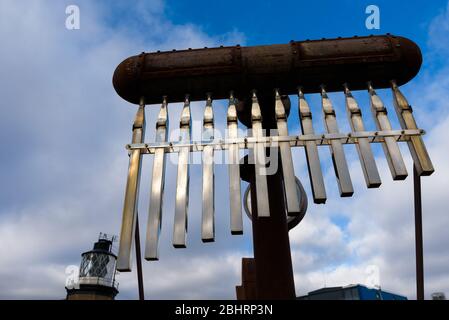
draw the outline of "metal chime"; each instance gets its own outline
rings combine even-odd
[[[240,150],[246,149],[254,160],[257,209],[258,218],[263,219],[270,216],[266,166],[267,159],[266,148],[277,148],[280,158],[285,198],[286,215],[293,217],[301,214],[301,200],[297,191],[297,185],[291,147],[304,147],[314,203],[325,203],[327,196],[318,151],[318,146],[329,146],[339,190],[341,197],[351,197],[354,191],[343,146],[347,144],[354,144],[357,150],[367,187],[376,188],[382,184],[370,143],[381,143],[394,181],[405,179],[408,173],[397,143],[406,141],[420,175],[430,175],[434,169],[422,139],[423,131],[417,127],[411,108],[394,79],[402,79],[400,83],[406,83],[412,76],[403,74],[392,67],[394,73],[390,75],[367,71],[366,75],[360,75],[355,69],[368,63],[381,51],[372,49],[365,57],[351,53],[358,48],[347,44],[349,40],[360,41],[361,37],[331,41],[347,41],[346,45],[338,49],[338,53],[352,55],[359,60],[344,70],[335,63],[327,62],[334,73],[344,75],[337,79],[326,73],[321,74],[326,78],[320,84],[312,72],[305,78],[292,76],[289,69],[286,79],[276,77],[270,82],[247,74],[248,79],[231,80],[231,76],[242,73],[242,69],[258,61],[245,59],[245,48],[237,47],[180,51],[185,53],[188,61],[193,61],[203,69],[211,59],[217,66],[214,71],[224,80],[218,82],[212,78],[196,74],[194,69],[183,68],[177,79],[183,81],[181,90],[179,83],[171,83],[175,52],[165,58],[163,70],[153,67],[158,54],[143,54],[123,63],[124,67],[115,73],[114,85],[121,96],[134,103],[139,99],[139,108],[134,122],[132,143],[127,146],[130,156],[117,267],[121,271],[131,271],[131,252],[136,221],[142,155],[150,154],[154,156],[146,237],[145,260],[158,260],[158,241],[161,229],[166,153],[178,153],[176,193],[172,244],[176,248],[185,248],[188,219],[189,185],[189,160],[191,152],[202,152],[202,211],[201,234],[203,242],[214,241],[215,234],[214,181],[214,151],[227,152],[228,158],[230,205],[230,230],[232,234],[243,234],[242,205],[240,181]],[[168,141],[168,114],[169,102],[180,102],[182,90],[190,90],[189,94],[183,95],[184,103],[179,124],[180,132],[180,141]],[[227,136],[223,139],[215,139],[214,134],[213,98],[220,99],[228,98],[227,123]],[[328,91],[342,91],[345,96],[347,116],[352,130],[349,134],[340,132],[334,107],[327,93]],[[293,55],[297,54],[304,60],[292,61],[301,71],[308,67],[321,72],[310,57],[313,53],[312,46],[324,46],[318,41],[307,47],[311,42],[291,43],[288,50]],[[352,86],[358,91],[364,87],[368,94],[373,117],[377,127],[377,131],[366,131],[360,107],[350,91]],[[192,122],[190,104],[192,96],[196,100],[205,100],[202,141],[191,141]],[[280,95],[297,93],[301,133],[288,133],[287,124],[288,111]],[[144,142],[145,126],[145,103],[154,104],[158,95],[161,105],[156,124],[155,142]],[[380,84],[377,88],[391,87],[395,109],[402,128],[396,131],[392,128],[385,106],[374,89],[374,84]],[[316,134],[312,124],[312,111],[306,99],[306,93],[320,92],[322,115],[327,132]],[[266,136],[263,125],[263,107],[259,102],[260,94],[272,96],[274,116],[278,135]],[[245,96],[248,102],[245,106],[252,134],[244,137],[238,136],[239,105]],[[388,37],[363,37],[362,45],[369,45],[393,52],[396,46],[385,47],[378,43],[399,41],[404,47],[405,40]],[[279,58],[282,46],[271,46],[274,53],[269,60],[272,69],[282,68],[285,59]],[[189,76],[203,77],[201,85],[196,85],[182,79]],[[215,59],[209,50],[223,50],[222,60]],[[158,84],[159,91],[147,85],[147,81],[157,80],[162,79]],[[379,60],[382,66],[393,61],[394,55]],[[138,69],[138,73],[138,79],[130,79]],[[268,52],[266,47],[262,52],[265,58]],[[230,59],[229,64],[223,63],[224,59]],[[200,89],[205,91],[201,97]]]
[[[372,110],[379,131],[365,131],[361,111],[347,85],[344,86],[347,113],[352,129],[352,133],[339,133],[335,111],[324,87],[321,88],[322,108],[327,134],[315,134],[311,122],[312,113],[300,87],[298,91],[302,135],[289,136],[287,128],[285,111],[277,89],[275,106],[279,136],[264,137],[261,125],[260,107],[254,91],[251,110],[253,129],[252,137],[237,137],[236,99],[230,94],[227,119],[229,134],[226,140],[214,140],[213,133],[214,123],[212,101],[212,96],[208,94],[203,119],[203,141],[190,141],[191,123],[190,100],[186,97],[180,119],[181,139],[175,142],[167,142],[168,122],[168,104],[164,98],[156,124],[156,141],[152,143],[143,143],[145,121],[143,100],[139,108],[133,128],[133,143],[127,146],[131,153],[122,232],[120,256],[128,261],[132,237],[123,238],[127,235],[132,235],[133,223],[133,208],[137,205],[138,183],[142,154],[154,154],[145,258],[149,260],[158,260],[157,248],[161,224],[165,163],[165,154],[174,152],[178,153],[178,167],[173,237],[173,246],[177,248],[185,248],[186,242],[189,184],[189,165],[188,161],[190,152],[202,152],[203,158],[202,227],[202,241],[207,242],[214,240],[214,175],[213,158],[215,150],[227,150],[229,157],[231,218],[231,234],[239,234],[243,233],[239,164],[239,149],[250,149],[260,157],[255,156],[255,166],[260,172],[256,175],[257,187],[257,203],[259,208],[268,207],[267,184],[264,163],[265,147],[276,146],[280,149],[288,215],[293,216],[299,214],[299,200],[296,186],[291,147],[305,146],[310,178],[315,203],[325,203],[326,195],[317,146],[328,145],[330,149],[341,197],[352,196],[353,188],[343,148],[343,144],[355,144],[368,188],[375,188],[381,185],[379,173],[369,143],[382,143],[394,181],[407,178],[407,171],[397,143],[407,140],[411,152],[424,176],[433,172],[433,167],[422,140],[423,130],[418,129],[407,101],[393,81],[392,87],[395,105],[403,130],[392,130],[385,106],[370,84],[368,87]],[[262,218],[268,210],[260,210]]]

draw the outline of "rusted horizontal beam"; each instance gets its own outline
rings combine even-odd
[[[280,88],[283,94],[297,94],[297,86],[301,86],[304,93],[320,92],[320,85],[325,85],[327,91],[341,91],[345,82],[353,90],[365,89],[367,82],[371,81],[376,88],[385,88],[390,86],[390,80],[395,80],[399,86],[412,79],[419,71],[422,61],[422,57],[419,47],[409,39],[391,35],[330,39],[296,42],[292,41],[288,44],[245,47],[238,46],[146,53],[127,58],[116,68],[113,78],[114,88],[122,98],[137,105],[141,96],[145,97],[145,104],[160,104],[163,96],[167,96],[168,102],[183,102],[186,94],[190,94],[190,100],[204,100],[209,91],[214,99],[224,99],[229,97],[229,91],[234,91],[235,97],[241,100],[249,95],[250,91],[254,89],[261,93],[271,94],[275,88]]]

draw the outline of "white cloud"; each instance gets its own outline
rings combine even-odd
[[[449,32],[449,4],[447,4],[445,9],[436,17],[432,21],[429,26],[429,33],[428,44],[431,49],[435,52],[439,52],[439,54],[444,55],[449,52],[449,48],[447,44],[447,36]]]
[[[116,2],[116,8],[136,19],[112,28],[107,26],[108,19],[113,19],[113,10],[91,2],[79,1],[82,17],[80,31],[67,31],[64,27],[66,3],[50,4],[44,1],[24,2],[2,0],[0,4],[0,24],[2,72],[0,76],[3,106],[0,118],[0,139],[5,151],[1,153],[0,227],[0,298],[64,298],[65,266],[79,263],[81,252],[90,248],[98,232],[118,233],[127,163],[124,147],[130,137],[130,126],[135,108],[130,107],[113,92],[110,79],[115,66],[125,57],[146,50],[210,46],[219,44],[244,43],[244,36],[236,29],[222,35],[209,36],[196,24],[179,25],[164,18],[164,1],[140,2],[131,12],[126,2]],[[354,198],[339,200],[333,170],[326,170],[327,204],[322,206],[313,205],[309,194],[309,210],[303,222],[290,232],[297,293],[302,294],[325,285],[344,285],[366,281],[368,265],[379,266],[381,284],[385,289],[414,297],[414,249],[411,165],[409,155],[407,159],[410,176],[406,182],[392,182],[385,160],[379,155],[378,162],[383,184],[379,190],[367,190],[354,149],[347,148],[355,189]],[[234,286],[240,283],[240,257],[251,255],[251,236],[247,219],[244,237],[231,237],[228,230],[227,173],[223,166],[217,167],[216,182],[221,188],[217,198],[217,242],[203,245],[199,239],[200,185],[200,167],[192,167],[191,201],[188,250],[176,250],[171,247],[171,239],[175,166],[168,166],[160,262],[144,264],[146,293],[148,298],[235,298]],[[437,172],[423,179],[424,230],[426,274],[426,292],[449,291],[447,232],[449,217],[446,213],[449,166],[446,160],[449,147],[443,143],[449,119],[445,104],[449,90],[449,66],[434,74],[424,76],[406,86],[406,92],[414,106],[419,125],[428,130],[426,141]],[[145,160],[142,179],[141,230],[145,227],[151,160]],[[134,273],[119,275],[121,298],[136,298],[137,292]],[[448,27],[443,14],[431,23],[429,42],[433,46]],[[297,172],[309,191],[302,150],[298,150]],[[157,109],[148,109],[147,133],[150,141]],[[171,124],[178,122],[180,105],[170,106]],[[328,149],[322,149],[322,162],[329,169],[330,159]],[[198,107],[193,116],[199,117],[202,109]],[[225,117],[222,107],[216,115]]]
[[[350,200],[335,201],[329,198],[325,208],[309,204],[309,211],[304,224],[299,227],[298,234],[292,237],[293,249],[299,250],[297,263],[299,267],[302,259],[319,268],[314,270],[295,268],[300,294],[304,294],[309,290],[323,286],[325,278],[328,286],[363,282],[366,277],[365,268],[370,265],[378,265],[380,272],[380,283],[382,288],[415,298],[415,259],[412,162],[408,148],[404,144],[401,149],[407,164],[409,175],[406,181],[393,182],[382,153],[378,153],[377,161],[383,182],[379,189],[367,190],[357,160],[350,164],[354,184],[355,194]],[[424,139],[436,171],[431,177],[422,177],[425,280],[426,297],[437,291],[449,291],[447,268],[449,264],[449,251],[446,245],[449,240],[446,230],[449,223],[447,208],[449,204],[447,195],[449,167],[447,160],[449,146],[444,142],[449,124],[449,115],[446,104],[449,87],[449,68],[444,66],[430,76],[424,71],[424,76],[406,86],[404,91],[413,105],[418,124],[428,132]],[[327,253],[327,263],[323,266],[307,260],[309,244],[318,245],[330,236],[336,242],[331,246],[341,250],[342,233],[346,235],[342,245],[350,254],[346,255],[347,261],[334,266],[332,255],[333,250],[329,248]],[[345,216],[348,220],[348,225],[341,230],[331,231],[340,226],[321,228],[322,234],[316,236],[319,225],[328,223],[329,219],[338,216]],[[430,38],[434,37],[434,31],[444,20],[438,16],[431,25]],[[333,172],[327,172],[326,177],[326,186],[336,184]],[[307,224],[311,214],[315,216],[313,223]],[[388,107],[392,107],[391,99],[386,101]],[[425,61],[432,58],[425,55]],[[296,240],[301,237],[306,238],[301,241]],[[390,114],[395,117],[392,109]]]
[[[65,3],[1,1],[0,5],[2,48],[0,52],[2,71],[0,79],[3,106],[0,121],[0,140],[7,153],[2,153],[0,225],[0,252],[4,258],[0,262],[0,285],[3,298],[64,298],[65,266],[72,264],[79,265],[81,252],[90,249],[99,231],[117,234],[121,218],[122,199],[127,168],[127,158],[124,146],[130,138],[130,125],[136,108],[131,108],[115,94],[111,84],[112,72],[121,59],[144,50],[150,51],[162,48],[193,47],[245,41],[240,33],[232,30],[227,34],[210,37],[193,25],[177,25],[165,21],[162,1],[140,2],[148,10],[138,12],[145,16],[147,32],[138,33],[121,25],[113,29],[105,27],[105,20],[115,13],[106,7],[87,1],[78,1],[81,12],[81,30],[71,31],[65,30]],[[184,270],[207,285],[215,268],[225,277],[226,271],[238,283],[238,278],[235,274],[237,259],[224,251],[239,245],[243,239],[227,241],[220,229],[217,233],[217,247],[223,247],[223,258],[211,247],[201,250],[199,239],[189,240],[190,248],[180,255],[197,251],[208,259],[202,268],[198,260]],[[160,293],[166,297],[176,294],[172,286],[183,281],[183,270],[177,268],[178,262],[169,258],[175,254],[170,244],[170,207],[167,203],[163,240],[166,244],[161,253],[167,262],[155,265],[160,270],[169,269],[167,263],[172,262],[172,273],[165,285],[159,280]],[[137,294],[128,281],[133,279],[133,275],[122,274],[121,298],[134,298]],[[231,298],[235,292],[212,286],[200,291],[220,298],[226,291]],[[142,194],[148,191],[150,161],[146,161],[142,183]],[[198,235],[198,216],[193,216],[191,222],[189,238]],[[146,224],[146,197],[141,198],[141,226]],[[173,189],[173,176],[167,174],[167,198]],[[147,110],[149,132],[153,126],[154,110]],[[171,106],[172,122],[177,123],[179,108]],[[195,288],[185,284],[184,298]],[[227,224],[227,217],[223,214],[216,222]],[[199,194],[197,188],[192,185],[192,198]],[[118,9],[128,3],[123,1],[116,3]],[[145,264],[146,268],[151,270],[153,264]],[[197,267],[202,271],[195,276]],[[199,210],[192,204],[192,210]],[[150,295],[153,289],[149,286]]]

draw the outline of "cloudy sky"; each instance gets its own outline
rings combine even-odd
[[[354,1],[262,1],[244,4],[240,1],[134,1],[132,6],[129,1],[27,1],[1,0],[0,5],[0,146],[0,298],[59,299],[65,296],[66,267],[79,264],[81,252],[89,250],[100,232],[119,234],[128,160],[124,145],[130,142],[132,121],[136,108],[118,97],[112,88],[111,79],[116,65],[128,56],[147,51],[234,44],[251,45],[277,43],[313,38],[392,33],[412,38],[423,49],[424,62],[420,74],[402,89],[413,106],[419,126],[427,130],[425,140],[436,170],[433,176],[423,178],[423,196],[426,296],[435,291],[449,292],[449,196],[449,146],[445,144],[449,122],[449,41],[449,7],[446,0],[420,1]],[[309,204],[307,215],[301,224],[290,232],[297,295],[325,286],[359,283],[372,284],[373,277],[384,289],[415,298],[414,245],[412,165],[407,146],[401,149],[407,162],[410,177],[404,182],[393,182],[380,146],[374,146],[383,184],[379,189],[367,190],[354,146],[345,147],[356,192],[352,198],[339,198],[328,149],[320,150],[328,197],[326,205]],[[204,244],[200,241],[201,185],[201,166],[192,166],[189,220],[188,249],[174,250],[170,244],[174,209],[175,165],[169,164],[167,168],[165,201],[160,262],[144,262],[145,290],[148,299],[181,299],[235,298],[235,285],[240,284],[240,258],[252,256],[250,221],[245,220],[244,236],[230,236],[227,167],[216,166],[216,243]],[[152,158],[144,159],[139,208],[142,233],[146,223]],[[121,299],[135,299],[137,295],[136,274],[132,272],[118,275]],[[365,26],[365,6],[375,3],[381,10],[380,30],[367,30]],[[296,175],[302,180],[310,199],[310,188],[303,150],[294,150]],[[80,7],[81,21],[80,30],[66,30],[66,6],[76,4]],[[348,130],[342,94],[332,94],[342,131]],[[152,141],[157,107],[147,107],[147,141]],[[217,101],[215,105],[216,125],[222,131],[225,126],[225,102]],[[297,109],[293,108],[289,121],[290,132],[299,132]],[[178,123],[181,107],[178,103],[169,107],[171,124]],[[356,94],[363,110],[368,111],[367,93],[361,92]],[[195,103],[192,108],[194,119],[200,122],[203,104]],[[320,106],[317,97],[310,96],[312,111],[318,114]],[[392,111],[390,92],[380,92],[387,106]],[[316,131],[323,131],[321,117],[315,116]],[[374,129],[372,118],[365,118],[366,126]],[[400,127],[391,111],[394,127]]]

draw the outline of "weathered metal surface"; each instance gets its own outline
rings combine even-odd
[[[119,252],[117,262],[117,271],[130,271],[132,263],[132,246],[135,235],[137,212],[139,187],[141,170],[142,156],[141,150],[135,149],[130,152],[128,176],[126,186],[121,229],[119,245]],[[136,114],[133,126],[133,130],[132,143],[143,143],[145,134],[145,102],[143,98],[141,98],[139,108]]]
[[[316,141],[305,141],[305,151],[309,175],[314,202],[318,204],[326,202],[326,194],[323,175],[322,173],[318,151],[317,145]],[[302,89],[299,89],[298,96],[299,111],[302,134],[305,135],[313,135],[315,134],[312,121],[312,114],[309,105],[305,99]]]
[[[370,141],[366,138],[359,138],[356,145],[360,161],[364,175],[367,187],[372,188],[378,187],[381,185],[381,181],[375,160],[370,145]],[[365,131],[364,124],[362,118],[362,113],[357,103],[349,89],[346,84],[344,87],[345,91],[345,97],[347,113],[349,122],[351,126],[353,132],[361,132]]]
[[[277,170],[274,174],[266,176],[267,182],[267,203],[269,211],[269,215],[262,217],[258,211],[261,207],[258,203],[259,197],[262,196],[258,191],[256,166],[248,163],[241,166],[241,174],[242,178],[250,183],[251,196],[252,228],[254,257],[256,262],[256,283],[257,299],[292,299],[296,298],[295,291],[292,263],[288,233],[287,217],[286,212],[285,195],[283,189],[283,179],[281,170]],[[276,128],[276,121],[273,113],[267,112],[269,105],[273,106],[273,93],[270,96],[258,97],[258,105],[263,110],[262,113],[264,128]],[[247,156],[246,159],[251,158]]]
[[[399,147],[395,138],[393,137],[385,137],[385,141],[382,145],[393,179],[394,180],[404,180],[408,175],[405,164],[400,151]],[[384,105],[380,98],[376,93],[371,84],[369,82],[368,89],[370,96],[370,102],[371,108],[376,124],[377,130],[391,131],[392,127],[388,116],[387,110]]]
[[[242,276],[242,283],[240,286],[236,286],[236,290],[237,300],[253,300],[257,298],[256,279],[256,262],[254,258],[242,258],[241,272]]]
[[[178,153],[178,170],[173,235],[173,244],[177,249],[186,247],[187,222],[189,195],[189,152],[202,152],[203,179],[202,184],[202,241],[214,241],[214,150],[228,150],[231,221],[231,234],[241,234],[243,230],[240,177],[250,183],[245,203],[251,215],[253,231],[253,245],[256,264],[253,298],[264,299],[294,299],[295,295],[288,229],[301,221],[307,206],[307,201],[300,183],[296,187],[291,147],[304,146],[315,203],[325,203],[326,195],[317,146],[329,145],[341,196],[352,196],[353,188],[344,151],[344,144],[356,144],[367,187],[377,187],[382,182],[369,143],[382,143],[394,179],[403,179],[408,175],[397,142],[407,141],[415,163],[415,179],[434,171],[421,137],[425,133],[417,127],[409,104],[396,86],[407,82],[417,74],[421,64],[420,49],[408,39],[388,35],[326,40],[295,42],[284,45],[249,47],[234,47],[150,53],[129,58],[118,66],[113,79],[114,87],[120,96],[132,103],[141,103],[134,125],[132,144],[128,145],[130,164],[126,191],[117,270],[131,271],[131,249],[134,234],[138,238],[136,226],[141,156],[145,154],[155,154],[145,256],[149,260],[158,260],[157,250],[162,214],[165,157],[166,153]],[[368,82],[371,107],[379,131],[365,131],[360,108],[348,89],[365,89]],[[325,91],[339,91],[345,87],[346,108],[352,132],[340,134],[333,106]],[[227,121],[228,135],[223,139],[213,139],[214,120],[212,106],[212,94],[214,99],[229,98]],[[157,123],[155,143],[144,143],[144,103],[159,103],[163,96],[169,96],[164,100]],[[167,141],[168,124],[166,103],[183,100],[185,105],[181,116],[179,141]],[[312,115],[303,93],[320,92],[325,125],[327,133],[315,134],[312,124]],[[203,133],[201,141],[191,141],[191,127],[190,100],[203,100],[208,92],[203,121]],[[392,86],[394,103],[403,130],[392,130],[385,107],[370,83],[378,89]],[[298,93],[302,135],[288,135],[287,120],[290,109],[289,94]],[[281,156],[280,168],[267,174],[266,161],[274,154]],[[249,150],[245,158],[255,161],[254,165],[239,165],[239,149]],[[239,138],[237,119],[252,130],[249,136]],[[246,286],[241,286],[239,296],[246,295]],[[276,128],[278,133],[263,130]]]
[[[286,205],[288,216],[296,216],[300,214],[300,202],[296,188],[296,182],[290,143],[288,142],[281,142],[279,145],[279,150],[283,175],[285,198],[286,196]],[[288,136],[287,117],[285,108],[278,90],[275,91],[275,115],[278,133],[279,136]]]
[[[300,84],[304,93],[320,92],[320,85],[325,84],[327,91],[339,91],[344,83],[348,83],[353,90],[365,89],[367,81],[372,81],[377,88],[389,88],[389,81],[395,79],[399,85],[406,83],[416,75],[421,65],[422,59],[420,49],[415,43],[408,39],[391,35],[359,37],[293,42],[288,44],[245,47],[238,46],[162,52],[145,53],[125,59],[116,69],[113,78],[114,88],[122,98],[137,105],[141,96],[145,96],[147,104],[159,103],[165,94],[170,102],[178,102],[183,101],[185,94],[189,94],[191,100],[203,100],[205,92],[211,92],[216,100],[229,98],[229,92],[233,89],[235,97],[241,99],[247,96],[251,90],[255,89],[259,92],[271,92],[275,88],[281,88],[284,94],[295,94]]]
[[[345,197],[352,196],[353,192],[353,188],[347,163],[343,147],[342,142],[337,140],[332,140],[330,146],[331,155],[340,193],[340,196]],[[322,108],[325,125],[328,133],[339,133],[338,125],[336,119],[335,111],[329,98],[323,86],[321,90],[322,102]]]
[[[434,168],[427,151],[421,136],[412,137],[408,144],[408,145],[419,176],[426,176],[430,175],[434,172]],[[402,128],[405,129],[416,129],[417,125],[413,115],[413,110],[407,100],[398,87],[396,82],[392,81],[392,86],[394,106]]]

